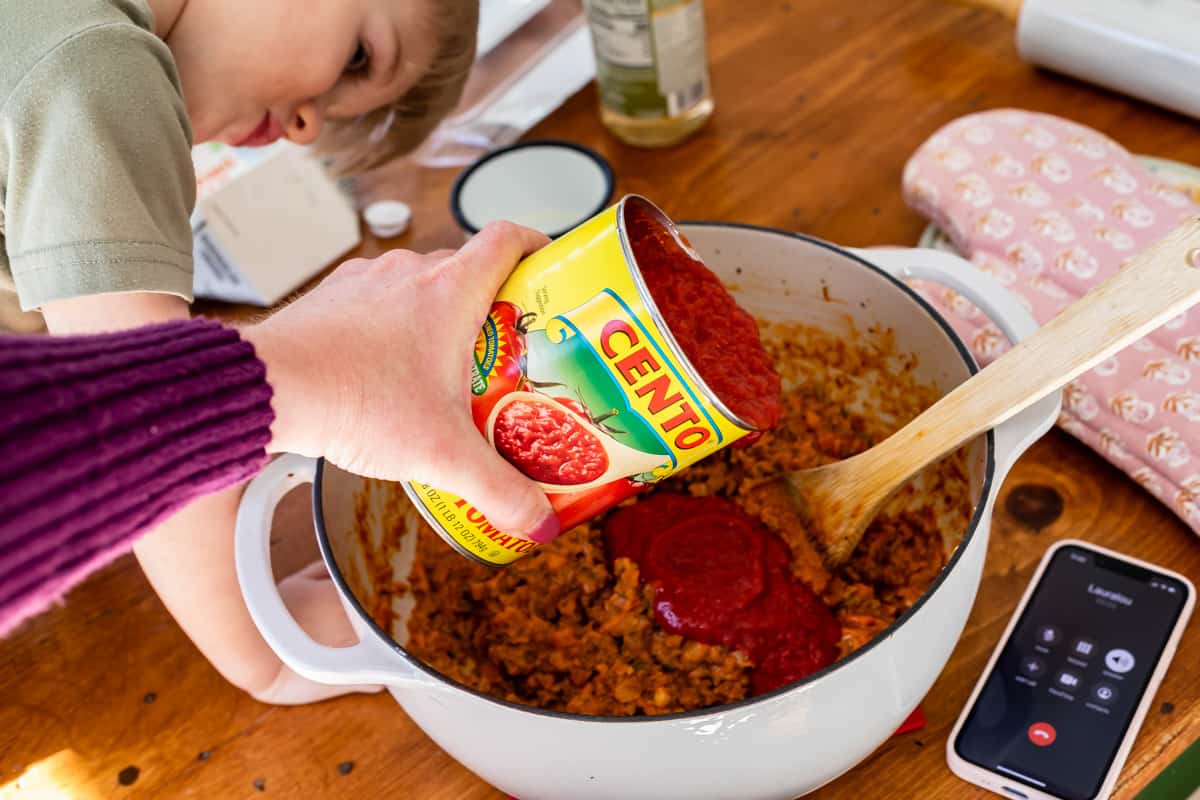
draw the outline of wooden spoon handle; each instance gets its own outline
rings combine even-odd
[[[1200,301],[1200,217],[1188,221],[1155,245],[1137,256],[1123,269],[1076,301],[1032,335],[949,393],[878,447],[881,467],[894,466],[896,476],[876,476],[884,486],[892,479],[898,484],[925,465],[935,461],[966,440],[995,427],[1194,304]]]

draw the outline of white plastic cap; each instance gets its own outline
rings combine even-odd
[[[399,236],[407,230],[411,222],[412,212],[408,205],[400,201],[387,200],[373,203],[365,208],[362,215],[372,234],[379,238],[389,238]]]

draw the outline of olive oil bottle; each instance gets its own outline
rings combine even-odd
[[[702,0],[583,0],[593,41],[602,121],[622,142],[641,147],[665,147],[678,143],[701,128],[713,112]]]

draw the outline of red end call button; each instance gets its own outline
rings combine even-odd
[[[1030,726],[1027,733],[1029,739],[1035,746],[1047,746],[1053,743],[1056,739],[1056,730],[1052,725],[1042,722],[1037,722]]]

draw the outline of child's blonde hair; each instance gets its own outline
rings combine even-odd
[[[317,152],[331,159],[330,168],[338,174],[351,175],[366,172],[416,148],[458,103],[475,56],[479,9],[479,0],[439,0],[435,4],[433,27],[439,43],[429,69],[415,85],[395,101],[352,120],[329,120],[316,143]]]

